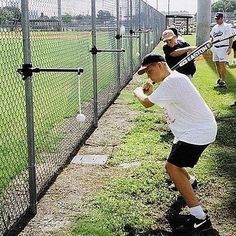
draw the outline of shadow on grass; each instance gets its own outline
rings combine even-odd
[[[171,143],[172,145],[173,141],[174,138],[172,132],[170,130],[167,130],[163,131],[160,135],[160,141],[162,142]]]
[[[230,187],[229,191],[229,195],[224,198],[224,202],[225,208],[224,213],[231,219],[236,219],[236,201],[235,197],[236,191],[236,172],[235,174],[236,162],[235,156],[236,150],[236,107],[229,106],[236,101],[236,86],[235,73],[233,74],[235,70],[236,66],[229,66],[227,69],[227,83],[228,87],[227,89],[221,88],[215,88],[220,94],[224,94],[228,93],[232,94],[233,99],[231,104],[228,104],[228,109],[227,116],[220,116],[216,118],[218,125],[218,131],[217,138],[215,142],[218,146],[214,154],[213,152],[216,168],[215,175],[218,177],[224,177],[228,182],[228,186],[225,184],[224,188]],[[211,55],[207,54],[203,56],[206,62],[211,69],[216,72],[215,64],[211,61]]]
[[[174,232],[175,226],[175,220],[184,207],[186,207],[186,204],[184,200],[181,196],[178,196],[175,200],[170,206],[167,212],[166,213],[166,218],[170,225],[173,231],[173,232],[161,229],[149,229],[143,232],[137,233],[136,234],[134,229],[133,231],[131,230],[126,230],[126,232],[128,231],[128,236],[220,236],[219,232],[215,229],[211,228],[207,230],[198,232],[190,233],[192,234],[182,233],[178,233]]]
[[[174,230],[176,226],[176,219],[181,211],[186,207],[186,203],[182,197],[183,196],[178,196],[174,202],[171,205],[166,214],[166,217],[173,231],[175,231]],[[219,232],[215,229],[211,228],[210,229],[203,231],[193,233],[189,234],[184,234],[185,236],[219,236]],[[182,234],[184,233],[172,233],[171,235],[179,236],[184,235]]]
[[[232,113],[232,116],[228,117],[221,117],[217,118],[218,128],[217,138],[216,143],[220,146],[225,146],[221,148],[227,147],[232,148],[234,149],[236,146],[236,114]],[[236,109],[235,110],[236,112]]]
[[[179,234],[171,232],[170,232],[163,230],[155,229],[157,230],[151,230],[146,232],[142,234],[138,234],[137,236],[221,236],[220,235],[218,231],[214,229],[210,229],[206,231],[202,232],[204,231],[201,232],[189,234],[185,234],[183,235],[183,233]]]
[[[227,189],[227,194],[224,198],[224,206],[221,210],[225,217],[231,219],[231,220],[236,219],[236,197],[235,199],[236,191],[236,171],[235,173],[236,165],[236,160],[235,156],[236,150],[236,116],[233,118],[229,118],[225,117],[218,119],[218,133],[216,143],[218,147],[212,155],[213,155],[216,165],[215,175],[220,178],[225,183],[224,188]],[[221,193],[224,194],[224,191]]]

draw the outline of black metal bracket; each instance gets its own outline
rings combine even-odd
[[[97,54],[99,52],[125,52],[125,50],[123,49],[97,49],[95,45],[91,50],[89,50],[93,55]]]
[[[30,77],[34,74],[32,73],[49,72],[76,72],[79,76],[82,72],[83,74],[84,69],[82,68],[37,68],[39,67],[34,68],[33,69],[32,64],[24,64],[23,63],[22,68],[17,69],[17,72],[21,74],[23,76],[23,80],[25,80],[28,78],[26,77]]]
[[[145,30],[140,28],[138,31],[140,33],[148,33],[152,30]]]
[[[124,35],[121,37],[126,38],[139,38],[140,36],[135,34],[137,33],[133,30],[131,29],[130,28],[129,33],[128,35]],[[139,32],[139,31],[138,30],[138,32]]]
[[[117,40],[122,38],[122,35],[121,34],[117,34],[115,37]]]
[[[140,36],[138,35],[123,35],[123,38],[140,38]]]
[[[101,50],[97,49],[95,45],[90,51],[93,55],[98,54],[96,53],[101,52]]]
[[[132,35],[135,34],[135,30],[134,32],[131,28],[129,32],[131,36]]]

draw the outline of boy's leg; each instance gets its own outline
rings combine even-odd
[[[187,172],[187,170],[185,168],[180,168],[183,173],[187,178],[189,181],[192,176]]]
[[[204,150],[208,145],[195,145],[180,141],[175,144],[173,144],[171,152],[168,158],[165,166],[167,174],[168,174],[181,194],[189,208],[190,215],[179,215],[173,218],[173,230],[179,232],[184,233],[188,232],[189,233],[197,231],[208,230],[211,226],[211,222],[209,216],[204,212],[202,207],[196,195],[193,190],[192,186],[188,178],[188,174],[184,168],[185,167],[192,167],[198,162],[199,158]]]
[[[194,176],[190,175],[185,168],[179,168],[183,173],[186,177],[192,186],[193,189],[196,189],[197,187],[197,182]],[[173,191],[178,191],[174,183],[173,183],[169,185],[169,189]]]
[[[189,207],[194,207],[200,205],[200,203],[196,196],[194,192],[191,184],[189,181],[188,176],[189,176],[185,169],[178,167],[168,162],[166,162],[166,166],[165,166],[167,173],[170,177],[181,194]]]
[[[205,214],[201,208],[200,203],[193,190],[193,188],[189,180],[190,176],[184,167],[193,167],[198,161],[202,153],[208,145],[194,145],[180,141],[175,144],[173,144],[171,152],[168,158],[165,166],[167,174],[169,175],[171,179],[174,183],[176,187],[179,191],[189,207],[192,208],[198,206],[200,210],[200,218],[204,218]],[[191,213],[191,208],[190,210]]]

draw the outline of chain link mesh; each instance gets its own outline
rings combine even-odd
[[[142,0],[122,0],[118,1],[106,0],[95,0],[95,19],[92,19],[93,1],[76,0],[28,0],[0,0],[0,111],[0,156],[0,235],[14,234],[28,212],[33,200],[32,189],[34,185],[30,176],[32,161],[35,157],[36,198],[42,193],[56,174],[71,158],[79,146],[96,127],[96,121],[103,113],[119,93],[122,88],[131,80],[133,74],[139,66],[141,58],[157,45],[165,25],[165,17]],[[80,74],[73,72],[45,72],[34,73],[24,81],[16,71],[21,68],[25,61],[30,61],[33,68],[46,69],[51,68],[83,68],[84,72]],[[30,84],[32,87],[32,101],[33,111],[31,115],[27,109]],[[29,122],[27,117],[33,117],[33,126],[32,133],[35,140],[29,140]],[[25,26],[22,15],[26,2],[28,9],[28,22]],[[80,111],[86,116],[85,122],[79,122],[76,118]],[[25,37],[23,26],[30,28],[30,38]],[[91,53],[93,48],[109,51]],[[30,53],[26,52],[25,42],[29,47]],[[28,153],[35,153],[33,157]]]
[[[24,213],[25,209],[23,205],[29,202],[27,191],[28,187],[27,174],[28,161],[27,163],[27,154],[26,131],[24,89],[22,81],[16,73],[16,69],[22,62],[23,57],[22,52],[22,33],[19,24],[19,20],[21,16],[19,1],[0,1],[0,8],[0,64],[0,121],[0,178],[0,234],[6,231],[13,221],[19,217]]]

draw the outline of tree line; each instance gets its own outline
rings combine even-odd
[[[213,12],[234,12],[236,9],[236,1],[234,0],[219,0],[215,2],[211,5],[211,7]]]
[[[14,5],[12,5],[8,6],[0,7],[0,24],[4,24],[5,23],[14,21],[14,22],[18,21],[19,23],[21,20],[21,11],[18,7]],[[87,20],[91,19],[91,16],[89,15],[81,15],[81,14],[73,16],[67,13],[66,13],[62,15],[62,21],[67,23],[72,21],[75,20],[79,21],[80,20]],[[97,14],[97,18],[98,22],[103,23],[107,21],[112,21],[116,18],[108,11],[104,10],[99,10]],[[58,17],[56,16],[49,17],[41,13],[39,17],[36,19],[41,20],[48,20],[46,19],[54,20],[58,20]]]

